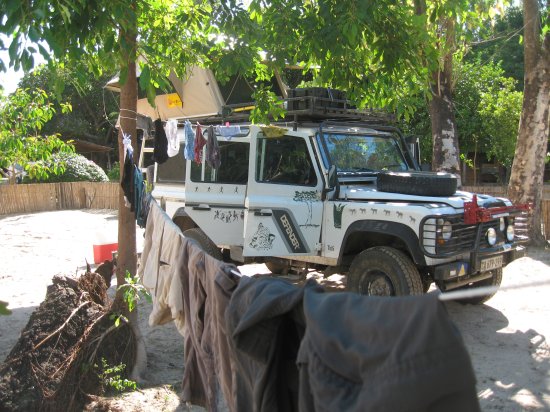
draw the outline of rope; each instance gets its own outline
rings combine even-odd
[[[437,297],[441,301],[449,301],[482,296],[496,293],[498,291],[507,291],[542,286],[546,286],[550,285],[550,279],[546,280],[543,280],[507,286],[491,286],[477,287],[469,289],[459,290],[442,293]]]

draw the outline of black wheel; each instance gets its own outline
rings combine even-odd
[[[183,232],[184,237],[191,239],[201,248],[208,254],[213,257],[221,261],[223,258],[221,251],[217,247],[207,235],[199,228],[192,228]]]
[[[503,268],[492,270],[493,276],[484,280],[467,285],[453,290],[461,290],[470,289],[478,287],[495,286],[500,286],[502,279],[502,269]],[[476,305],[484,303],[493,297],[497,293],[495,292],[485,295],[461,299],[457,301],[463,304],[471,304]]]
[[[375,296],[392,296],[419,295],[423,294],[423,286],[420,274],[417,269],[407,255],[400,251],[389,247],[382,246],[365,250],[356,256],[351,265],[348,275],[348,290],[366,295]]]
[[[415,171],[403,172],[389,172],[383,171],[378,174],[377,179],[377,188],[379,191],[424,196],[451,196],[456,192],[457,186],[457,177],[449,173],[435,172],[419,172]]]

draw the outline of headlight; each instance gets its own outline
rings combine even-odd
[[[506,223],[504,218],[502,216],[499,221],[499,230],[502,232],[504,232],[506,228]]]
[[[438,219],[437,223],[438,227],[438,233],[440,241],[440,243],[443,243],[451,239],[452,235],[452,225],[449,221],[445,221],[442,219]]]
[[[506,232],[506,237],[509,242],[511,242],[514,240],[515,232],[513,223],[512,220],[508,226],[507,225]]]
[[[496,232],[494,228],[489,228],[486,233],[486,239],[487,243],[491,246],[494,246],[496,243],[497,239]]]

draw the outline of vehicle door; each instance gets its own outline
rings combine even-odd
[[[284,136],[267,137],[261,132],[251,139],[250,174],[245,202],[245,230],[243,256],[270,256],[315,255],[320,234],[322,215],[322,205],[321,196],[323,183],[309,137],[296,132],[287,132]]]
[[[215,169],[205,161],[206,149],[203,149],[202,163],[189,161],[188,177],[186,185],[186,199],[185,208],[186,212],[211,240],[219,246],[224,245],[242,245],[244,226],[244,205],[249,163],[249,144],[248,139],[234,138],[229,141],[218,141],[219,149],[220,165]]]

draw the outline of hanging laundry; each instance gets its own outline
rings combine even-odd
[[[184,156],[186,160],[192,160],[195,158],[195,154],[194,150],[195,146],[195,136],[193,131],[192,126],[189,120],[186,120],[184,124],[185,143]]]
[[[124,161],[122,172],[121,186],[124,194],[125,206],[131,209],[131,211],[134,211],[134,207],[133,203],[134,199],[134,178],[133,174],[134,172],[133,149],[131,143],[131,135],[123,133]]]
[[[141,282],[150,293],[152,298],[153,307],[148,320],[149,326],[161,325],[173,320],[180,334],[185,337],[182,292],[179,273],[176,263],[183,250],[183,243],[184,239],[181,231],[154,200],[150,205],[150,210],[144,235],[144,242],[138,272]]]
[[[136,221],[141,212],[142,202],[142,198],[145,192],[145,184],[141,170],[134,164],[134,203],[135,215]]]
[[[231,411],[249,410],[254,411],[298,411],[299,368],[296,364],[296,358],[305,329],[302,306],[304,292],[310,289],[324,291],[312,278],[302,287],[298,287],[281,278],[263,277],[253,278],[244,276],[232,294],[226,312],[226,332],[230,339],[231,354],[234,358],[235,371],[232,386],[232,394],[227,398]]]
[[[439,301],[436,294],[400,297],[369,297],[353,293],[320,293],[316,290],[310,289],[304,292],[303,312],[305,319],[305,333],[297,357],[297,364],[300,370],[299,411],[382,411],[479,412],[480,408],[477,396],[475,375],[469,355],[458,330],[452,321],[443,303]]]
[[[227,140],[231,140],[231,138],[240,134],[241,132],[240,126],[236,125],[232,125],[234,126],[216,126],[216,133],[223,137]]]
[[[263,277],[256,278],[242,277],[232,293],[226,312],[226,333],[230,338],[234,367],[232,394],[226,397],[230,410],[279,411],[382,411],[479,412],[474,373],[468,353],[459,332],[436,295],[383,298],[369,297],[349,292],[327,293],[312,278],[301,288],[279,278]]]
[[[184,370],[182,384],[182,400],[202,406],[211,412],[233,410],[228,408],[228,398],[231,394],[234,367],[233,362],[234,357],[229,348],[230,335],[226,333],[225,320],[225,312],[232,292],[241,277],[232,276],[232,271],[236,271],[236,267],[218,260],[207,254],[191,240],[184,238],[185,242],[178,263],[182,289],[186,332],[184,336]],[[249,407],[239,411],[251,410]]]
[[[165,128],[165,132],[167,137],[168,146],[167,151],[169,157],[175,157],[179,152],[180,144],[179,139],[177,135],[177,120],[171,119],[166,122]]]
[[[160,118],[154,121],[155,129],[155,141],[154,146],[153,157],[154,161],[160,164],[164,163],[168,158],[168,152],[167,154],[168,147],[168,143],[165,131]]]
[[[206,162],[214,169],[218,169],[221,163],[221,157],[219,147],[216,136],[215,131],[213,126],[209,126],[208,131],[208,136],[206,154]]]
[[[202,162],[202,157],[203,149],[204,145],[205,147],[206,141],[203,136],[201,127],[197,122],[196,131],[194,153],[194,160],[197,164]]]

